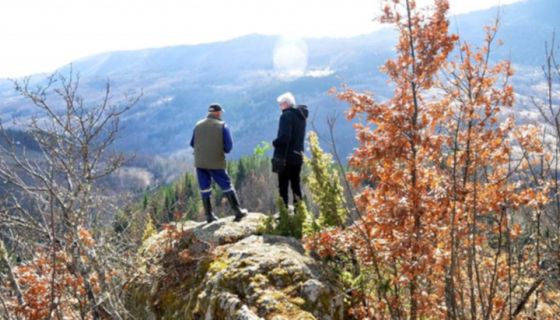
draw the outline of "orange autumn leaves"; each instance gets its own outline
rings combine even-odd
[[[12,314],[22,318],[31,320],[35,319],[58,318],[55,309],[60,308],[69,314],[81,310],[86,313],[88,300],[84,280],[81,276],[77,276],[69,268],[72,258],[63,250],[52,251],[39,247],[35,252],[33,259],[14,268],[14,275],[22,294],[23,304],[18,303],[15,298],[7,303],[6,307]],[[89,230],[80,227],[78,231],[79,244],[86,250],[93,247],[95,243]],[[101,294],[101,288],[98,274],[94,272],[89,276],[88,282],[95,294]],[[107,281],[116,276],[117,270],[105,275]],[[79,258],[87,265],[88,257],[84,255]],[[51,303],[55,303],[57,307],[52,306]]]
[[[16,296],[6,300],[6,309],[9,314],[22,319],[36,320],[51,318],[55,319],[70,318],[83,318],[88,319],[92,317],[87,297],[89,288],[93,294],[100,295],[104,292],[103,284],[125,276],[122,271],[116,269],[103,274],[93,271],[89,272],[86,278],[74,269],[75,262],[68,252],[60,248],[54,251],[38,245],[31,260],[14,267],[13,272],[18,288],[22,295],[22,303],[17,302]],[[79,226],[77,234],[77,242],[82,253],[78,258],[82,266],[90,267],[94,263],[85,251],[93,249],[97,245],[90,230]]]
[[[25,319],[44,319],[48,317],[51,310],[51,296],[54,294],[58,303],[67,308],[81,306],[82,308],[86,305],[85,295],[85,291],[82,280],[72,275],[67,269],[66,264],[68,257],[62,252],[57,252],[54,265],[49,253],[39,251],[33,260],[14,269],[19,286],[22,288],[24,301],[24,305],[18,305],[14,301],[12,310],[14,314],[22,317]],[[56,269],[56,274],[53,283],[52,279],[53,265]],[[74,297],[82,297],[82,299]]]
[[[513,270],[505,245],[521,234],[521,226],[510,221],[518,208],[525,206],[541,206],[548,201],[546,189],[534,189],[519,180],[516,171],[528,157],[522,157],[523,153],[542,153],[536,129],[519,127],[506,113],[514,104],[514,92],[509,80],[513,72],[509,61],[494,63],[489,60],[491,47],[496,35],[496,27],[487,28],[487,35],[482,47],[474,49],[449,32],[449,23],[446,16],[449,6],[446,0],[435,0],[432,12],[418,9],[414,1],[394,0],[386,4],[382,21],[395,25],[399,33],[395,58],[388,61],[383,68],[394,86],[393,98],[379,103],[370,93],[360,93],[348,88],[337,97],[349,103],[348,118],[361,120],[355,127],[359,145],[348,162],[354,170],[347,176],[361,192],[355,198],[363,216],[345,232],[336,231],[336,237],[322,235],[326,246],[336,247],[337,238],[352,244],[362,265],[371,270],[371,302],[353,313],[365,317],[430,318],[455,317],[459,314],[482,315],[492,318],[506,316],[506,300],[509,304],[520,288],[513,288],[506,278],[522,269]],[[453,48],[458,48],[456,56],[450,58]]]

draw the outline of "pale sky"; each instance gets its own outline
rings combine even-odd
[[[380,0],[274,0],[50,0],[0,0],[0,77],[15,77],[34,73],[51,71],[76,59],[103,52],[211,42],[225,40],[252,33],[285,35],[301,37],[344,37],[369,33],[379,27],[373,20],[381,12]],[[523,0],[450,0],[452,13],[457,14]],[[429,4],[429,0],[419,1]]]

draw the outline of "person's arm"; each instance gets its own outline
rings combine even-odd
[[[194,144],[195,134],[195,130],[193,129],[192,137],[190,142],[190,146],[194,149]]]
[[[224,153],[228,153],[232,150],[233,144],[233,143],[230,131],[228,127],[224,123],[223,130]]]
[[[280,118],[279,127],[277,138],[273,141],[273,146],[275,147],[279,147],[286,146],[290,143],[289,142],[291,139],[292,128],[292,124],[290,120],[287,115],[287,114],[284,113]]]

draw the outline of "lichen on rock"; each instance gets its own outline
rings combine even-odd
[[[344,305],[340,290],[335,284],[334,275],[311,257],[306,256],[299,240],[280,236],[256,235],[257,231],[266,215],[251,212],[241,223],[234,223],[231,218],[225,218],[210,224],[199,223],[177,224],[174,230],[161,232],[147,241],[140,260],[141,270],[146,270],[129,287],[128,303],[134,316],[141,318],[164,319],[291,319],[316,319],[335,320],[344,318]],[[165,248],[171,234],[177,237],[177,231],[180,236],[174,240],[173,249],[156,255],[158,248]]]

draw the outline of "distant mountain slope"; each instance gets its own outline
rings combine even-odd
[[[552,0],[525,0],[501,8],[499,13],[500,23],[497,38],[504,42],[504,46],[496,50],[495,58],[510,59],[516,64],[535,66],[543,65],[544,42],[550,40],[554,30],[560,31],[560,1]],[[482,26],[492,24],[497,14],[497,8],[474,12],[456,18],[451,17],[454,26],[451,31],[457,32],[467,41],[480,43],[484,35]]]
[[[279,112],[274,98],[288,89],[295,94],[299,102],[308,104],[311,111],[310,128],[313,124],[324,135],[326,130],[325,117],[334,113],[342,114],[347,107],[326,93],[329,88],[345,83],[355,88],[373,91],[379,99],[390,95],[391,90],[378,68],[392,55],[396,33],[390,29],[384,29],[373,34],[344,39],[306,39],[307,55],[307,74],[296,79],[283,78],[274,67],[273,57],[280,38],[272,36],[251,35],[219,43],[106,53],[86,58],[73,63],[73,69],[80,72],[85,95],[94,97],[108,78],[114,85],[115,97],[132,89],[143,89],[144,96],[140,104],[124,118],[123,138],[117,142],[122,149],[141,153],[167,154],[185,150],[195,122],[204,115],[208,104],[215,101],[222,103],[226,109],[225,119],[233,130],[236,145],[232,156],[250,153],[258,142],[271,140],[276,133]],[[496,51],[496,58],[511,58],[515,65],[524,70],[533,70],[543,63],[544,40],[549,40],[554,28],[560,29],[560,0],[528,0],[503,7],[501,11],[501,28],[498,36],[506,44]],[[450,18],[456,30],[468,41],[480,43],[483,37],[482,25],[491,24],[497,12],[495,8]],[[0,118],[5,119],[30,115],[29,109],[5,82],[0,82]],[[344,154],[349,153],[354,145],[354,133],[350,124],[340,120],[336,138]],[[530,89],[520,74],[518,78],[526,94]]]

